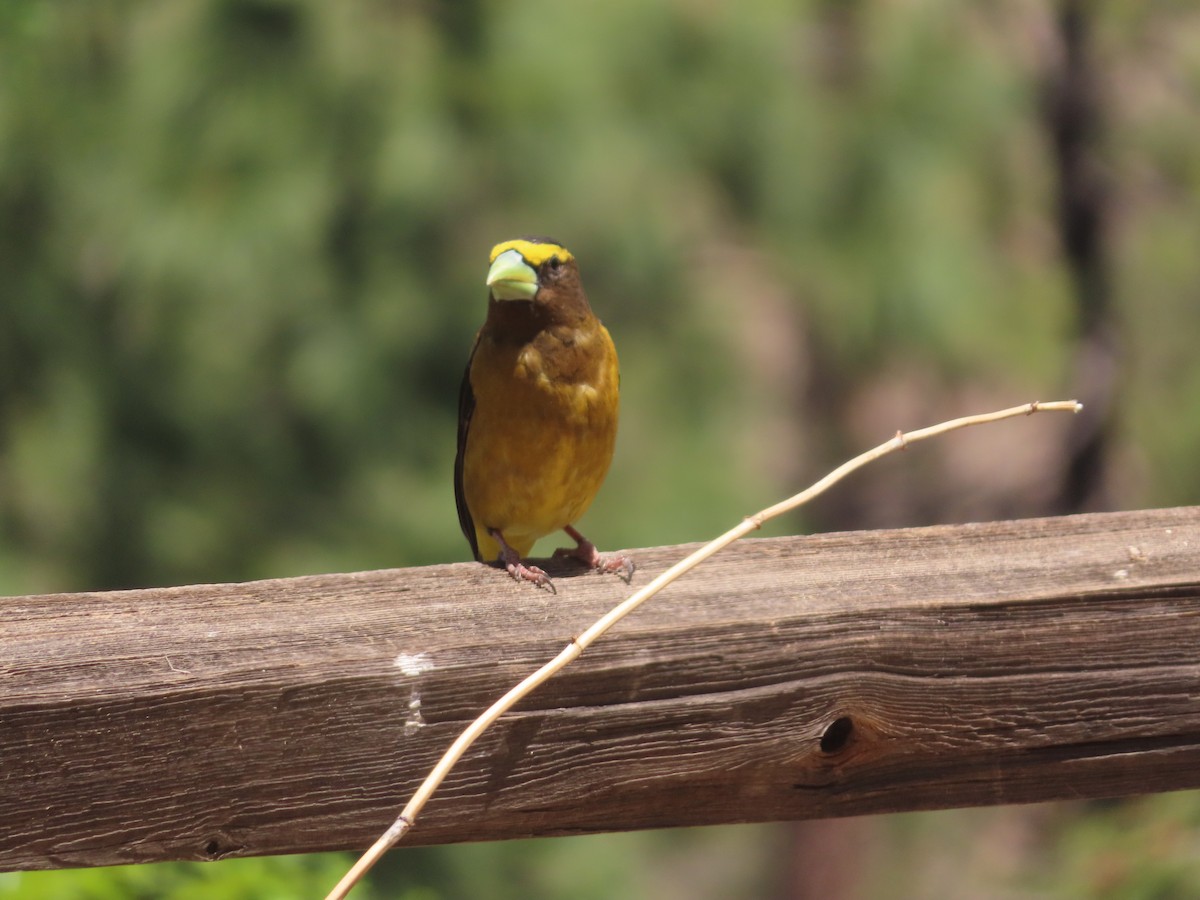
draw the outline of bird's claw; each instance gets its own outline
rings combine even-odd
[[[489,529],[489,534],[500,546],[499,562],[503,564],[510,576],[519,582],[524,581],[530,582],[539,587],[546,587],[556,595],[557,591],[552,581],[545,571],[538,567],[524,564],[521,560],[519,553],[507,543],[499,530],[495,529]]]
[[[554,594],[558,593],[551,579],[544,570],[536,566],[529,566],[519,562],[505,562],[506,571],[517,581],[528,581],[538,587],[548,588]]]
[[[633,557],[625,554],[611,554],[606,556],[601,556],[599,564],[594,568],[603,573],[617,573],[628,585],[632,580],[636,567]]]
[[[627,584],[631,582],[636,567],[632,557],[625,554],[601,554],[592,542],[588,540],[572,527],[568,526],[565,530],[577,543],[576,548],[557,548],[553,554],[553,558],[574,558],[589,568],[605,574],[624,573],[621,577]]]

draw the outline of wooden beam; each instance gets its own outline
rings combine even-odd
[[[410,839],[415,844],[684,825],[794,819],[1200,788],[1200,507],[971,525],[747,541],[735,546],[653,600],[482,738],[428,806]],[[558,568],[557,597],[477,563],[224,585],[10,598],[0,602],[0,868],[23,869],[364,848],[389,824],[422,776],[472,717],[626,593],[620,580]],[[637,551],[641,582],[684,555],[686,546]]]

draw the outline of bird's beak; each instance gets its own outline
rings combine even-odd
[[[492,295],[496,300],[528,300],[533,298],[538,291],[537,273],[524,259],[516,249],[510,249],[498,255],[492,264],[487,276],[486,283],[491,289]]]

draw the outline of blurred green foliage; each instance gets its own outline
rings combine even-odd
[[[231,860],[219,865],[181,864],[164,864],[36,873],[0,873],[0,900],[27,900],[32,897],[53,900],[234,900],[280,900],[321,895],[336,883],[353,859],[339,854],[311,854],[306,856],[276,857],[246,860]],[[421,900],[420,893],[395,895],[398,900]],[[364,891],[360,900],[372,900],[370,892]]]
[[[1056,234],[1054,174],[1044,129],[1043,83],[1054,58],[1054,17],[1041,4],[700,2],[567,4],[528,0],[420,4],[395,1],[103,0],[86,4],[7,0],[0,8],[0,592],[10,593],[243,579],[465,559],[450,486],[458,378],[484,309],[486,256],[492,243],[523,233],[555,234],[576,252],[594,306],[615,335],[623,363],[623,423],[614,470],[586,525],[604,547],[662,544],[704,538],[822,471],[848,426],[822,399],[852,403],[859,388],[906,373],[914,393],[982,386],[1008,404],[1087,388],[1068,383],[1075,324],[1072,287]],[[1199,502],[1200,307],[1199,20],[1188,4],[1095,6],[1106,105],[1101,160],[1116,190],[1110,242],[1120,359],[1120,499],[1131,506]],[[188,867],[0,877],[0,896],[295,896],[327,884],[341,857]],[[1198,889],[1195,871],[1161,861],[1147,848],[1135,878]],[[1062,838],[1073,860],[1112,840],[1101,823]],[[1120,879],[1106,897],[1186,896],[1132,886]],[[394,896],[444,896],[410,884]],[[1070,865],[1053,884],[1072,894]],[[490,854],[485,848],[422,851],[445,854]]]

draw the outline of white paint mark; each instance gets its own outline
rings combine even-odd
[[[401,653],[395,658],[394,664],[405,676],[416,677],[433,670],[435,667],[428,653],[408,654]],[[409,736],[426,725],[422,712],[421,692],[418,686],[414,684],[411,689],[408,705],[408,713],[403,728],[405,736]]]
[[[1129,577],[1129,572],[1125,569],[1119,569],[1114,572],[1114,577],[1118,579],[1125,579]]]
[[[407,654],[402,653],[395,658],[394,665],[408,676],[417,676],[433,670],[435,666],[427,653]]]
[[[408,707],[409,712],[404,725],[404,732],[406,736],[414,733],[418,730],[426,725],[421,712],[421,697],[418,689],[414,687],[410,696]]]

